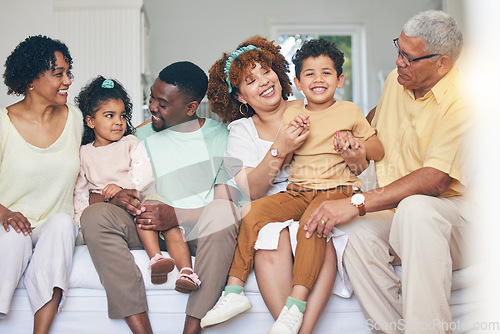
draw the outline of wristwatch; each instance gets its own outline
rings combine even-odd
[[[355,194],[351,197],[351,204],[358,208],[359,212],[359,216],[363,216],[366,214],[365,205],[365,198],[363,194],[359,193]]]
[[[271,146],[270,152],[273,157],[281,158],[285,157],[284,155],[280,155],[278,149],[275,148]]]

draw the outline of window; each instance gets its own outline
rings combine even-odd
[[[366,62],[364,36],[364,32],[362,24],[354,24],[341,23],[337,24],[324,24],[320,25],[314,24],[273,24],[271,28],[271,37],[281,46],[281,50],[287,60],[290,64],[290,78],[292,82],[295,75],[295,70],[291,59],[297,49],[302,45],[304,41],[315,38],[321,38],[329,40],[336,43],[340,50],[344,53],[345,61],[343,68],[343,72],[345,76],[345,81],[343,87],[337,90],[335,98],[341,100],[346,100],[355,102],[366,113],[368,112],[367,107]],[[304,98],[303,94],[296,89],[293,84],[293,89],[294,97],[299,98]]]

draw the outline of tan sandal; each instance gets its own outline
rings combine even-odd
[[[175,290],[182,293],[189,293],[198,289],[201,283],[196,273],[194,273],[193,269],[188,267],[185,267],[181,269],[181,270],[175,285]],[[191,274],[186,274],[182,272],[186,270],[191,272]]]

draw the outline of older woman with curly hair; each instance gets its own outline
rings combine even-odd
[[[31,36],[19,44],[8,57],[5,63],[4,82],[8,88],[8,94],[23,95],[21,101],[0,110],[0,202],[0,318],[5,317],[9,310],[13,294],[22,276],[34,314],[34,333],[47,333],[68,289],[73,253],[78,230],[73,219],[73,190],[79,170],[79,150],[83,129],[82,113],[77,108],[66,103],[71,80],[72,59],[65,44],[45,36]]]
[[[240,44],[233,54],[225,54],[209,69],[209,83],[207,95],[212,111],[221,117],[224,122],[231,122],[228,127],[230,131],[224,162],[227,170],[235,179],[238,185],[251,201],[269,195],[286,190],[288,175],[288,169],[284,162],[284,157],[300,146],[307,137],[300,129],[286,125],[280,128],[284,111],[293,104],[303,104],[302,100],[287,100],[292,92],[291,85],[288,75],[288,63],[280,52],[280,47],[263,37],[253,36]],[[255,256],[255,271],[260,291],[269,310],[275,319],[279,316],[292,289],[292,269],[293,263],[292,248],[289,228],[283,228],[280,233],[275,233],[274,247],[260,242],[261,234],[270,232],[262,230],[257,243],[261,245]],[[327,246],[323,268],[308,300],[308,303],[300,333],[311,333],[330,296],[335,278],[335,251],[331,241]],[[208,316],[202,322],[210,325],[214,322]]]

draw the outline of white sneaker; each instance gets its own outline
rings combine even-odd
[[[239,314],[249,310],[252,306],[249,300],[242,291],[240,294],[230,293],[224,297],[224,291],[222,295],[212,309],[208,311],[206,315],[201,319],[201,327],[204,328],[218,324],[228,320],[234,317]]]
[[[294,334],[298,333],[302,323],[303,319],[303,314],[296,305],[292,305],[292,306],[289,310],[286,305],[282,310],[278,318],[272,327],[268,332],[268,334]]]

